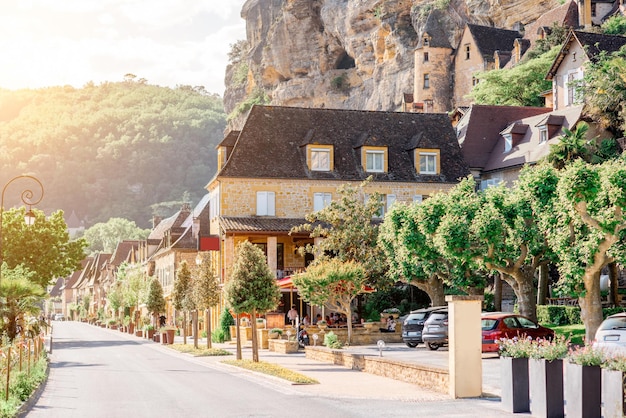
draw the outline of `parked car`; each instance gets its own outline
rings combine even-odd
[[[402,329],[402,338],[405,344],[409,347],[416,347],[418,344],[423,342],[422,337],[422,332],[424,328],[424,323],[432,313],[438,310],[445,309],[445,307],[441,306],[439,307],[434,307],[424,308],[412,311],[406,317],[403,322]]]
[[[617,354],[626,355],[626,312],[622,312],[610,316],[605,319],[597,330],[595,336],[594,347],[602,349],[612,354]]]
[[[441,347],[448,344],[448,310],[446,306],[443,309],[437,310],[431,313],[427,320],[425,321],[422,334],[422,341],[432,350],[436,350]]]
[[[490,312],[482,314],[481,320],[482,334],[482,352],[498,352],[498,348],[497,340],[502,338],[529,337],[533,339],[545,339],[552,340],[554,337],[554,331],[538,324],[527,317],[517,314],[505,312]]]
[[[61,313],[57,313],[56,315],[55,313],[54,320],[57,321],[64,321],[64,315]]]

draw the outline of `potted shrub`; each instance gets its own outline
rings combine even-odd
[[[160,329],[161,335],[161,342],[164,344],[172,344],[174,343],[174,339],[177,328],[172,326],[165,326]]]
[[[567,408],[568,416],[601,417],[601,395],[602,391],[601,380],[601,366],[604,360],[603,352],[590,345],[585,346],[577,347],[569,351],[567,358],[565,373],[567,378],[564,387],[564,397]]]
[[[155,329],[154,325],[150,324],[146,325],[145,325],[144,329],[148,339],[153,339],[153,337],[155,333]]]
[[[272,339],[277,339],[282,337],[283,330],[280,328],[272,328],[269,332],[268,336]]]
[[[114,318],[110,318],[107,320],[107,324],[109,328],[114,330],[117,329],[117,320]]]
[[[397,308],[386,308],[388,309],[384,309],[380,314],[380,317],[385,319],[389,317],[390,315],[394,317],[394,319],[398,319],[400,315],[401,311]]]
[[[511,413],[526,412],[530,412],[529,383],[528,360],[532,350],[532,340],[524,336],[510,339],[502,339],[498,340],[501,366],[501,398],[504,409]]]

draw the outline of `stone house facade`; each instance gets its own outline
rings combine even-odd
[[[207,187],[210,197],[210,234],[220,236],[221,283],[228,282],[237,243],[246,240],[258,245],[265,251],[269,267],[279,279],[305,268],[312,258],[299,255],[298,248],[313,241],[306,232],[290,234],[291,229],[304,223],[306,214],[321,209],[337,198],[337,188],[344,184],[358,185],[371,176],[371,180],[364,193],[377,192],[383,196],[383,212],[396,202],[419,201],[438,191],[444,191],[454,186],[460,178],[469,174],[469,170],[461,156],[455,134],[447,115],[259,106],[253,106],[241,131],[231,131],[218,146],[218,172]]]

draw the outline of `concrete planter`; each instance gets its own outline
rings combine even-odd
[[[626,373],[616,370],[602,369],[601,373],[602,385],[602,404],[603,408],[602,412],[602,416],[606,418],[619,417],[626,416],[626,405],[624,396],[626,385]]]
[[[530,412],[529,385],[528,358],[521,358],[501,357],[501,396],[502,404],[505,410],[513,413]]]
[[[559,359],[548,361],[544,359],[529,359],[529,380],[530,402],[530,410],[533,416],[551,418],[564,417],[563,373],[563,361]]]
[[[568,362],[566,362],[565,373],[564,398],[567,417],[601,417],[601,395],[602,391],[601,378],[601,368],[598,366],[584,366]]]

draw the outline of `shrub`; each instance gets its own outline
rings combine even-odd
[[[224,329],[217,329],[212,332],[211,337],[212,342],[217,343],[222,343],[226,341],[225,334],[223,330]]]
[[[227,341],[231,339],[230,330],[230,326],[235,324],[234,318],[233,318],[228,309],[224,309],[220,317],[220,328],[223,333],[224,337]]]
[[[604,355],[603,351],[593,347],[592,345],[585,345],[587,346],[577,347],[570,350],[567,357],[568,361],[575,364],[586,366],[601,366],[604,362]]]
[[[497,340],[499,347],[499,352],[500,356],[504,357],[519,358],[527,358],[531,357],[533,349],[532,339],[529,337],[525,337],[516,337],[509,339],[505,338]]]
[[[338,349],[342,349],[343,345],[338,339],[337,335],[335,334],[331,331],[331,332],[326,333],[324,339],[324,345],[329,348]]]

